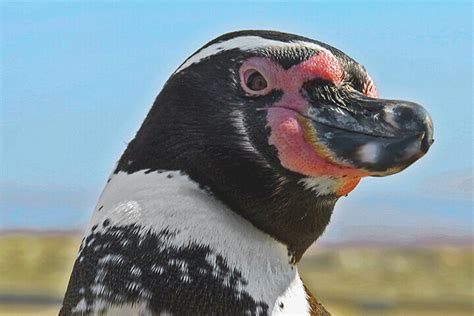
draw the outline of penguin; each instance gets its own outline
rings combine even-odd
[[[427,111],[417,103],[379,98],[376,86],[363,66],[339,50],[324,43],[298,35],[266,30],[245,30],[222,35],[204,45],[181,64],[165,84],[140,128],[117,163],[100,197],[81,243],[59,315],[331,315],[308,290],[299,275],[297,265],[306,249],[316,241],[329,223],[336,201],[353,190],[362,178],[369,176],[386,176],[400,172],[425,154],[433,142],[433,123]]]

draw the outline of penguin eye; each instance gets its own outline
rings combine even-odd
[[[253,91],[257,92],[265,89],[268,85],[266,80],[261,73],[254,69],[249,69],[245,71],[244,76],[245,84],[247,88]]]

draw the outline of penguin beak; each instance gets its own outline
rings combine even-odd
[[[404,101],[371,98],[353,90],[342,102],[323,104],[319,101],[310,105],[307,113],[300,120],[305,131],[305,137],[321,155],[333,163],[361,170],[372,176],[384,176],[396,173],[406,168],[425,154],[433,143],[433,125],[430,116],[423,107],[415,103]]]

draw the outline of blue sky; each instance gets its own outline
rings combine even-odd
[[[380,227],[388,227],[385,231],[404,232],[410,236],[431,235],[468,236],[472,230],[473,163],[472,60],[472,5],[468,2],[325,2],[192,2],[179,4],[150,2],[3,2],[1,6],[1,162],[0,188],[2,193],[0,227],[71,228],[84,226],[108,175],[128,142],[133,136],[165,81],[183,60],[206,42],[225,32],[242,29],[270,29],[295,33],[323,41],[342,50],[366,66],[383,98],[405,99],[423,104],[431,114],[435,125],[435,143],[428,155],[401,174],[385,178],[365,179],[353,193],[339,204],[326,238],[344,238],[361,229],[363,237],[383,238]]]

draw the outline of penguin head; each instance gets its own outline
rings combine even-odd
[[[430,115],[419,105],[411,102],[381,99],[373,82],[364,67],[337,49],[323,43],[297,35],[270,31],[241,31],[223,35],[209,42],[183,62],[168,80],[135,138],[129,145],[116,170],[130,172],[141,170],[178,169],[183,171],[257,226],[274,235],[280,235],[280,230],[285,230],[287,235],[299,225],[289,225],[293,215],[316,208],[319,213],[306,224],[315,236],[322,232],[337,198],[350,192],[364,176],[386,176],[403,170],[426,153],[433,141],[433,129]],[[278,225],[272,216],[282,218]],[[327,209],[325,215],[321,216],[321,209]],[[279,240],[292,239],[281,235]]]

